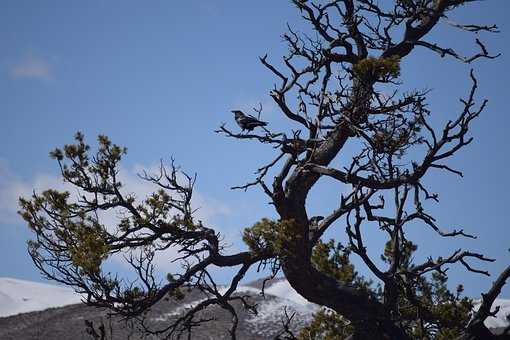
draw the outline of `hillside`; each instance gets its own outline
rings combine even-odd
[[[0,317],[4,317],[21,313],[44,310],[48,308],[80,303],[80,297],[69,288],[46,284],[10,278],[0,278]]]
[[[93,339],[85,333],[85,320],[90,320],[97,324],[104,321],[108,330],[110,325],[105,310],[76,304],[80,300],[79,296],[67,288],[15,279],[0,278],[0,315],[5,317],[0,317],[0,340],[60,339],[65,340]],[[239,294],[250,295],[251,301],[258,304],[258,315],[247,313],[240,305],[235,305],[239,316],[238,338],[249,340],[272,338],[281,328],[282,317],[285,307],[290,313],[294,312],[293,326],[296,330],[308,322],[318,307],[310,303],[297,294],[285,280],[276,280],[267,285],[265,299],[260,294],[260,281],[239,287]],[[148,316],[149,324],[154,327],[161,328],[188,308],[194,305],[205,297],[199,292],[192,290],[186,294],[185,299],[179,302],[165,302],[157,304]],[[229,339],[227,330],[230,324],[231,315],[221,308],[213,307],[202,315],[216,319],[195,329],[193,339]],[[111,322],[113,339],[141,339],[139,331],[115,317]],[[497,304],[501,306],[497,318],[491,318],[486,322],[489,327],[500,328],[509,324],[505,317],[510,313],[510,300],[498,300]]]

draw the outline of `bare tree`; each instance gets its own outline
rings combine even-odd
[[[411,266],[406,265],[402,252],[407,241],[407,225],[419,223],[441,237],[476,237],[461,230],[445,231],[426,209],[426,201],[438,201],[438,196],[422,181],[427,173],[438,170],[462,176],[462,172],[449,166],[447,161],[474,139],[469,134],[470,125],[484,110],[487,100],[478,103],[476,92],[478,83],[473,70],[470,75],[470,88],[455,117],[438,129],[430,120],[426,91],[400,92],[400,63],[418,47],[466,63],[495,58],[479,38],[475,39],[476,52],[468,56],[428,39],[430,31],[441,24],[470,33],[497,32],[497,26],[453,23],[447,16],[454,10],[475,0],[332,0],[320,2],[291,0],[312,28],[313,34],[300,33],[289,27],[283,37],[290,51],[277,66],[265,56],[259,60],[279,81],[269,94],[289,123],[289,131],[273,131],[270,124],[246,133],[222,125],[217,132],[231,138],[260,142],[278,149],[277,156],[259,169],[256,179],[236,189],[260,187],[274,206],[279,217],[277,221],[264,220],[244,232],[249,251],[227,255],[218,233],[194,218],[191,203],[195,177],[182,172],[172,163],[168,169],[162,165],[158,174],[144,173],[141,177],[160,189],[141,203],[124,192],[118,178],[118,165],[125,150],[100,135],[99,150],[92,155],[81,134],[77,134],[76,143],[51,152],[59,164],[63,179],[80,190],[80,197],[74,201],[69,193],[48,190],[29,199],[21,199],[21,213],[37,236],[28,248],[35,264],[48,278],[75,287],[87,296],[88,305],[106,307],[119,314],[140,319],[147,332],[167,336],[188,333],[196,326],[212,320],[199,313],[214,304],[232,313],[231,337],[235,340],[238,318],[232,302],[237,300],[250,310],[256,309],[245,296],[234,294],[241,279],[252,266],[270,266],[275,274],[280,269],[293,288],[309,301],[329,308],[350,322],[353,339],[411,339],[402,323],[398,300],[404,298],[425,313],[413,288],[418,280],[432,272],[445,274],[447,266],[458,264],[473,272],[488,275],[485,271],[474,266],[471,261],[493,261],[482,254],[461,250]],[[383,295],[380,299],[368,290],[347,284],[318,269],[312,261],[312,252],[328,229],[344,228],[348,241],[348,249],[360,258],[382,285]],[[152,329],[144,323],[143,314],[163,298],[179,298],[186,287],[195,287],[209,296],[162,329]],[[326,177],[350,186],[350,193],[342,195],[337,208],[323,218],[309,216],[306,197],[319,180]],[[510,274],[510,266],[502,273],[489,292],[483,295],[482,306],[464,330],[463,339],[496,339],[482,323],[491,315],[491,306]],[[178,248],[183,272],[169,276],[167,284],[160,284],[155,277],[154,254],[170,248]],[[382,268],[367,252],[363,238],[376,226],[385,233],[391,248],[388,267]],[[128,282],[101,270],[101,262],[116,254],[125,254],[138,277],[136,282]],[[209,271],[212,266],[237,269],[227,289],[219,289]],[[100,218],[103,211],[116,211],[121,217],[117,226],[105,226]]]

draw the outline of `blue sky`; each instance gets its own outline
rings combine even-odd
[[[136,186],[136,169],[152,167],[162,158],[173,156],[184,169],[198,173],[197,189],[203,218],[223,232],[234,248],[241,247],[238,241],[242,229],[264,216],[275,216],[266,199],[259,191],[239,192],[227,189],[251,179],[254,170],[272,157],[272,149],[226,139],[212,132],[224,121],[232,126],[230,110],[238,107],[247,111],[261,101],[264,107],[263,119],[276,124],[282,120],[269,99],[268,92],[275,80],[258,62],[258,57],[267,53],[276,61],[286,52],[280,37],[287,23],[302,29],[298,14],[287,1],[153,1],[144,3],[133,1],[55,1],[51,2],[12,0],[0,3],[0,92],[0,116],[0,257],[7,260],[0,265],[0,275],[35,280],[41,279],[26,255],[25,242],[31,235],[16,214],[15,196],[53,185],[59,185],[56,166],[47,156],[49,149],[71,142],[74,132],[81,130],[92,144],[97,134],[108,134],[114,142],[128,147],[128,155],[123,163],[127,181]],[[451,19],[471,23],[496,23],[503,33],[483,37],[491,51],[502,53],[502,57],[492,62],[482,61],[474,64],[480,83],[480,95],[489,98],[489,107],[472,128],[476,141],[449,163],[463,170],[466,177],[462,179],[446,174],[434,174],[427,179],[440,195],[441,204],[432,208],[443,227],[460,226],[480,236],[478,240],[439,240],[429,229],[410,231],[421,246],[417,257],[435,256],[463,246],[498,259],[495,264],[481,264],[495,275],[510,262],[507,200],[510,181],[506,171],[510,165],[508,147],[509,115],[507,111],[510,25],[506,17],[510,7],[507,1],[493,0],[473,4],[459,10]],[[458,98],[468,91],[469,66],[419,50],[403,64],[403,77],[406,88],[431,88],[431,107],[438,120],[447,119],[459,111]],[[311,209],[325,213],[333,207],[342,188],[329,181],[319,185],[310,200]],[[434,38],[466,52],[474,51],[474,36],[443,27],[433,32]],[[452,283],[464,282],[468,295],[476,296],[494,280],[452,268]],[[336,234],[341,241],[344,232],[341,225]],[[510,298],[510,287],[505,287],[504,295]]]

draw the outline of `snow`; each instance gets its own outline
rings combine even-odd
[[[289,314],[296,313],[297,318],[310,320],[314,312],[318,311],[319,306],[309,302],[295,291],[286,280],[280,280],[265,288],[265,292],[266,297],[274,297],[266,300],[258,306],[258,313],[250,318],[248,322],[255,324],[264,324],[269,321],[280,320],[286,307]],[[164,321],[171,317],[178,315],[196,306],[207,299],[204,298],[179,306],[169,313],[166,313],[154,319],[156,321]],[[239,286],[235,293],[250,293],[254,295],[259,295],[261,290],[248,286]],[[225,293],[228,287],[223,287],[218,291],[222,294]]]
[[[10,278],[0,278],[0,317],[4,317],[28,312],[44,310],[50,308],[80,303],[81,299],[80,295],[74,292],[71,288]],[[297,293],[286,280],[280,280],[265,288],[265,295],[274,297],[267,299],[258,306],[258,314],[251,317],[248,321],[254,324],[263,324],[267,321],[280,319],[285,307],[290,314],[295,312],[298,317],[304,320],[311,319],[314,312],[318,311],[319,306],[309,302]],[[493,305],[493,311],[497,306],[501,307],[495,317],[489,317],[485,322],[486,326],[492,328],[507,327],[510,323],[506,318],[510,313],[510,299],[497,299]],[[202,299],[178,307],[173,311],[158,318],[162,321],[170,317],[181,313],[203,301]],[[237,288],[237,293],[244,293],[259,294],[261,290],[248,286],[241,286]],[[479,301],[475,301],[475,310],[479,309]],[[226,286],[219,291],[226,291]]]
[[[266,294],[272,295],[291,302],[296,305],[306,306],[312,304],[300,295],[292,288],[287,280],[280,280],[268,287],[265,291]]]
[[[295,319],[303,321],[311,320],[313,314],[319,310],[319,306],[308,301],[296,292],[290,285],[287,280],[280,280],[265,288],[265,295],[274,298],[268,299],[258,305],[258,313],[247,320],[250,323],[254,325],[264,325],[271,321],[280,320],[286,307],[289,315],[295,313]],[[485,325],[490,328],[494,328],[505,327],[510,324],[506,317],[510,312],[510,299],[497,299],[493,305],[493,310],[500,305],[500,309],[495,317],[490,317],[485,321]],[[173,316],[179,315],[197,305],[207,299],[204,298],[179,306],[171,312],[160,316],[154,320],[160,321],[164,321]],[[245,293],[260,294],[260,290],[249,286],[239,286],[236,293]],[[479,301],[475,301],[474,311],[479,308]],[[219,290],[222,294],[227,290],[227,286]]]
[[[155,321],[166,321],[171,317],[180,315],[185,312],[193,308],[202,302],[207,300],[207,298],[198,299],[193,301],[189,303],[183,304],[179,306],[172,311],[168,313],[163,314],[153,319]],[[259,294],[260,290],[252,287],[246,286],[239,286],[236,291],[238,293],[244,293]],[[223,287],[218,290],[220,294],[224,294],[228,289],[228,287]]]
[[[510,323],[507,317],[510,313],[510,299],[496,299],[493,304],[491,310],[494,311],[498,305],[500,308],[498,312],[495,317],[489,317],[485,320],[484,324],[489,328],[494,328],[505,327],[509,325]],[[474,311],[478,310],[480,304],[479,300],[475,302]]]
[[[296,313],[297,316],[303,319],[311,319],[313,313],[318,312],[319,306],[309,302],[296,292],[290,285],[287,280],[280,280],[265,289],[265,294],[267,295],[276,297],[276,299],[269,300],[259,306],[258,313],[249,320],[251,322],[262,322],[272,320],[280,320],[286,307],[289,314]]]
[[[22,280],[10,278],[0,278],[0,317],[4,317],[28,312],[44,310],[48,308],[57,307],[78,303],[81,301],[81,297],[70,288],[53,285]]]
[[[281,280],[266,288],[265,293],[280,298],[261,305],[259,315],[253,319],[269,319],[272,317],[281,317],[281,312],[285,306],[289,307],[299,315],[306,316],[306,314],[311,315],[320,308],[316,305],[309,302],[297,293],[290,285],[287,280]],[[494,311],[498,305],[500,308],[496,316],[487,318],[484,323],[489,328],[497,328],[509,326],[510,322],[507,318],[510,314],[510,299],[496,299],[492,307]],[[474,310],[478,310],[480,303],[478,299],[475,303]]]

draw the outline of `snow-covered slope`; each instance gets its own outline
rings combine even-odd
[[[36,311],[73,304],[80,302],[81,297],[70,288],[10,278],[0,278],[0,318],[26,312]],[[286,280],[278,280],[266,287],[265,292],[266,296],[273,297],[263,301],[259,305],[258,315],[252,317],[247,321],[255,327],[262,326],[271,320],[280,320],[284,307],[296,313],[297,318],[304,322],[311,319],[313,313],[317,311],[320,307],[309,302],[298,294],[289,284]],[[505,327],[510,324],[506,317],[510,314],[510,299],[497,299],[492,308],[501,307],[496,317],[489,317],[484,324],[491,328]],[[202,301],[198,300],[180,306],[169,313],[165,313],[157,318],[162,320],[180,313]],[[239,286],[238,293],[258,294],[260,290],[250,286]],[[475,310],[479,307],[475,301]]]
[[[280,327],[283,314],[286,308],[289,315],[294,315],[293,323],[300,327],[308,323],[312,318],[314,313],[318,311],[321,307],[309,302],[296,292],[286,280],[276,280],[265,288],[266,299],[257,302],[258,307],[258,311],[257,315],[251,315],[246,319],[248,327],[256,334],[267,337],[276,331],[270,326],[276,323]],[[507,316],[510,315],[510,299],[497,299],[492,308],[500,307],[499,311],[495,317],[489,317],[485,322],[486,326],[493,329],[505,327],[510,325],[510,321],[507,320]],[[160,315],[153,320],[158,321],[165,321],[180,314],[204,301],[203,297],[202,299],[190,301],[175,308],[169,312]],[[250,286],[239,286],[237,292],[243,294],[249,294],[258,295],[260,290]],[[479,302],[475,301],[474,310],[479,309]],[[228,288],[224,288],[219,290],[222,292]]]
[[[499,310],[495,317],[490,317],[486,319],[484,323],[487,327],[492,328],[497,328],[509,326],[510,322],[507,318],[510,314],[510,299],[496,299],[492,306],[492,311],[499,306]],[[479,310],[480,302],[476,300],[474,310]]]
[[[281,280],[274,283],[265,289],[265,293],[268,297],[273,295],[274,299],[268,300],[261,304],[259,307],[258,315],[254,316],[251,321],[254,322],[262,322],[273,319],[279,320],[280,319],[285,308],[287,307],[293,312],[297,313],[302,319],[306,320],[311,319],[312,315],[319,310],[319,306],[309,302],[295,291],[286,280]],[[241,290],[244,288],[240,286]]]
[[[297,313],[302,314],[312,313],[318,310],[319,307],[307,301],[294,290],[286,280],[282,280],[275,283],[266,289],[266,294],[272,295],[279,298],[274,301],[261,305],[261,312],[259,317],[269,317],[269,315],[275,316],[280,315],[285,305],[294,309]],[[497,299],[492,306],[492,310],[495,310],[499,305],[499,310],[495,317],[486,318],[485,325],[490,328],[499,328],[509,326],[510,322],[507,318],[510,314],[510,299]],[[479,300],[475,302],[474,310],[478,310],[480,303]]]
[[[264,317],[281,315],[281,312],[285,306],[290,307],[300,314],[312,313],[318,310],[319,307],[309,302],[297,293],[286,280],[280,280],[265,289],[265,293],[280,298],[261,306],[261,312],[259,317],[265,318]],[[486,318],[485,325],[490,328],[497,328],[509,326],[510,322],[507,318],[510,314],[510,299],[496,299],[492,307],[492,310],[499,306],[499,310],[495,317]],[[478,310],[480,303],[479,300],[475,302],[474,310]]]
[[[313,314],[319,310],[319,306],[309,302],[296,292],[290,285],[287,280],[278,280],[265,288],[265,294],[274,298],[268,299],[258,305],[258,314],[250,318],[248,322],[254,325],[264,326],[271,320],[280,320],[284,309],[287,308],[291,313],[295,313],[298,319],[305,322],[311,320]],[[510,322],[507,318],[510,314],[510,299],[497,299],[493,305],[493,311],[497,306],[501,307],[495,317],[489,317],[485,322],[486,326],[490,328],[497,328],[509,326]],[[160,319],[163,320],[170,316],[175,316],[205,300],[202,299],[180,306],[171,312],[161,316]],[[248,293],[257,294],[261,291],[249,286],[238,286],[237,293]],[[474,310],[479,309],[479,302],[475,300]]]
[[[0,317],[3,317],[27,312],[43,310],[49,308],[63,306],[80,302],[80,296],[73,291],[72,289],[53,285],[9,278],[0,278]]]

